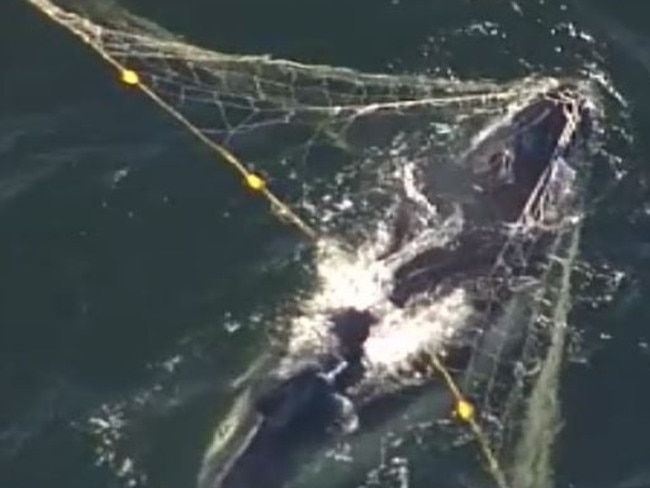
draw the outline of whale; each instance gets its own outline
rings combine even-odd
[[[396,212],[390,240],[376,260],[394,262],[387,299],[396,308],[407,308],[420,297],[445,297],[460,287],[466,291],[483,328],[488,328],[515,287],[535,280],[547,258],[549,242],[568,217],[580,164],[593,124],[588,100],[572,85],[562,85],[536,96],[498,124],[479,134],[468,148],[448,164],[459,169],[453,184],[440,191],[446,179],[435,172],[423,178],[422,193],[439,208],[452,208],[462,214],[462,229],[446,245],[420,249],[415,255],[401,256],[412,233],[406,205]],[[411,358],[410,368],[418,373],[419,381],[401,383],[399,388],[359,388],[372,380],[364,359],[368,342],[381,320],[376,311],[343,307],[329,311],[325,325],[332,347],[295,360],[295,367],[280,373],[269,367],[262,385],[248,390],[242,395],[218,448],[205,458],[199,478],[199,488],[278,488],[286,486],[300,464],[307,461],[320,444],[335,436],[352,436],[382,422],[395,408],[413,401],[427,389],[441,382],[430,374],[430,362],[416,355]],[[461,373],[471,359],[469,342],[460,331],[445,343],[444,360],[451,373]],[[518,252],[503,252],[512,245]]]

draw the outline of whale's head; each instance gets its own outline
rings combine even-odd
[[[469,218],[475,219],[481,223],[518,220],[531,204],[546,193],[558,190],[549,186],[558,183],[564,188],[571,183],[576,169],[571,162],[574,151],[581,141],[586,140],[591,127],[590,111],[585,98],[579,95],[575,88],[570,86],[562,86],[554,90],[539,95],[530,103],[517,111],[508,119],[485,133],[463,157],[462,163],[468,170],[473,197],[465,209]]]
[[[534,252],[539,256],[544,256],[543,246],[555,229],[560,227],[571,214],[576,190],[576,179],[581,170],[580,165],[583,143],[588,141],[593,121],[588,100],[573,86],[561,86],[551,91],[541,93],[495,125],[488,127],[474,140],[469,149],[451,162],[456,169],[455,178],[450,178],[446,166],[439,176],[435,168],[431,169],[424,184],[427,195],[435,204],[449,200],[462,211],[463,228],[450,244],[444,247],[423,248],[407,259],[393,258],[400,263],[395,270],[390,299],[395,305],[404,306],[414,295],[437,289],[445,282],[455,286],[467,278],[471,279],[490,272],[506,241],[512,237],[511,231],[515,223],[521,237],[535,242]],[[532,258],[528,263],[519,263],[517,272],[526,273],[528,265],[535,265]],[[390,254],[399,255],[402,242],[390,245]]]

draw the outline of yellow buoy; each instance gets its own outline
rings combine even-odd
[[[123,70],[121,74],[121,79],[125,84],[130,85],[135,85],[139,84],[140,81],[139,76],[135,71],[126,69],[128,70]]]
[[[266,182],[259,176],[252,173],[247,174],[245,179],[247,186],[253,190],[258,191],[263,190],[266,186]]]
[[[457,414],[462,420],[467,421],[471,420],[474,416],[474,406],[470,403],[464,400],[462,400],[457,403],[456,412]]]

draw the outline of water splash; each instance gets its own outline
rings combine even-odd
[[[303,304],[303,313],[292,321],[287,355],[283,363],[285,368],[290,368],[294,361],[313,356],[315,351],[326,351],[333,346],[333,339],[329,329],[329,317],[334,310],[348,307],[360,310],[370,310],[379,320],[373,327],[365,344],[365,360],[372,376],[379,377],[396,375],[408,365],[413,357],[424,351],[435,352],[460,327],[465,325],[473,310],[465,292],[461,287],[442,297],[424,296],[407,308],[396,308],[388,299],[388,288],[391,283],[394,263],[376,260],[379,244],[367,243],[355,250],[346,250],[335,241],[323,241],[320,246],[317,267],[319,285],[312,296]],[[418,248],[428,246],[430,242],[419,242]]]

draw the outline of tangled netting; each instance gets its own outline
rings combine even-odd
[[[75,34],[121,72],[125,81],[139,85],[154,101],[202,139],[224,149],[224,155],[264,179],[248,179],[252,186],[274,189],[274,184],[293,182],[282,192],[281,199],[312,227],[331,234],[346,227],[341,223],[381,221],[405,175],[398,170],[408,165],[435,167],[436,162],[460,160],[463,152],[480,144],[482,135],[507,123],[509,115],[565,80],[533,77],[506,84],[483,81],[474,82],[407,75],[367,74],[344,68],[307,65],[269,57],[226,54],[196,47],[110,3],[27,0],[46,15]],[[531,289],[520,276],[508,284],[513,295],[487,332],[475,340],[469,369],[458,376],[459,387],[476,408],[476,418],[492,452],[507,468],[511,486],[524,487],[546,472],[558,414],[557,392],[570,300],[570,274],[577,250],[580,209],[578,197],[558,220],[552,187],[565,178],[561,165],[551,163],[544,187],[536,190],[496,262],[491,277],[508,277],[508,269],[525,260],[531,228],[553,229],[554,240],[547,251],[551,258]],[[569,124],[557,143],[559,155],[577,126],[577,114],[568,114]],[[514,329],[522,336],[521,347],[505,356],[501,348]],[[424,219],[423,226],[442,225],[434,211]],[[582,98],[594,95],[586,86]],[[497,292],[490,300],[500,300]]]

